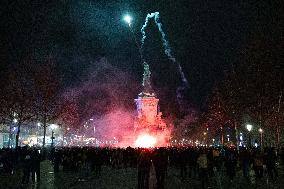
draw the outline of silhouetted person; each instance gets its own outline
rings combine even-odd
[[[234,178],[236,175],[236,171],[237,159],[235,153],[232,151],[228,150],[226,155],[225,164],[227,176],[229,177],[231,182],[232,182]]]
[[[278,175],[278,172],[276,166],[276,162],[277,158],[274,148],[269,148],[267,153],[266,162],[267,172],[269,176],[271,179],[275,179]]]
[[[35,182],[35,177],[38,183],[39,181],[40,183],[40,167],[41,157],[38,151],[39,150],[34,149],[31,155],[31,166],[32,180],[34,184]]]
[[[249,177],[249,172],[250,160],[251,156],[250,158],[250,153],[246,148],[242,148],[240,154],[240,160],[243,172],[243,176],[248,179]]]
[[[179,151],[178,156],[178,163],[180,171],[181,180],[184,181],[187,173],[187,154],[185,150],[186,149],[183,149]]]
[[[59,172],[59,168],[61,161],[61,156],[59,152],[57,151],[55,151],[54,154],[53,163],[54,169],[54,173],[58,173]]]
[[[95,154],[93,158],[93,164],[95,172],[95,176],[98,177],[101,175],[101,170],[102,162],[101,158],[102,160],[101,153],[100,155],[99,151],[96,150]]]
[[[284,147],[281,148],[280,156],[282,163],[282,165],[284,165]],[[283,172],[284,170],[284,166],[281,167],[283,167]]]
[[[197,160],[197,161],[199,168],[199,176],[202,183],[202,187],[203,189],[207,187],[208,183],[208,161],[207,154],[204,152],[202,152],[199,156]]]
[[[148,150],[143,149],[140,154],[138,158],[138,189],[148,189],[149,187],[149,177],[151,162],[150,157],[150,153],[146,151]]]
[[[256,177],[257,178],[261,179],[263,176],[263,164],[264,164],[262,152],[261,154],[260,150],[258,150],[255,155],[254,157],[254,161],[253,164]]]
[[[25,155],[23,162],[23,174],[22,183],[24,184],[28,184],[29,182],[30,173],[31,169],[31,158],[30,154],[26,154],[28,155]]]
[[[153,162],[155,167],[157,183],[157,188],[162,189],[164,189],[164,182],[166,174],[168,163],[167,154],[163,148],[161,148],[157,150],[153,158]]]
[[[198,155],[196,151],[197,150],[192,149],[189,151],[188,158],[188,162],[189,168],[188,173],[189,171],[189,177],[192,177],[193,175],[194,179],[197,175],[197,166],[198,168],[197,161]]]

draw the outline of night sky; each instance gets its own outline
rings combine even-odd
[[[189,88],[187,96],[192,106],[199,108],[204,104],[206,98],[216,83],[222,81],[225,71],[229,71],[233,65],[239,65],[240,53],[256,36],[263,36],[272,40],[278,40],[281,35],[280,22],[280,0],[270,1],[236,1],[220,0],[216,1],[188,0],[148,0],[144,1],[112,0],[75,0],[71,1],[63,0],[35,1],[20,0],[16,1],[1,1],[0,6],[0,46],[0,61],[2,73],[6,71],[14,64],[28,55],[32,55],[36,60],[49,56],[54,58],[58,74],[62,76],[63,85],[65,89],[79,85],[94,67],[101,65],[93,63],[104,57],[115,68],[130,75],[134,83],[140,83],[142,79],[142,73],[143,69],[140,63],[139,54],[127,25],[123,20],[123,16],[127,13],[134,17],[133,27],[137,40],[141,39],[140,30],[148,13],[158,11],[174,55],[183,68],[189,83]],[[147,38],[145,44],[145,57],[151,68],[153,86],[164,104],[174,102],[176,89],[181,83],[176,67],[167,58],[163,53],[161,39],[156,26],[152,21],[147,29]],[[133,91],[133,99],[137,94],[141,91]]]

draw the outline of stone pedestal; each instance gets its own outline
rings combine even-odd
[[[136,132],[142,132],[142,131],[146,132],[150,134],[156,134],[160,131],[166,128],[166,125],[163,119],[161,118],[162,114],[158,109],[158,105],[159,99],[157,98],[156,97],[154,93],[143,93],[143,92],[139,94],[137,99],[135,99],[136,104],[137,108],[137,115],[134,123],[135,131]]]

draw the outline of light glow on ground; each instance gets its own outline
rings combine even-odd
[[[155,146],[157,141],[155,137],[152,136],[147,134],[143,134],[143,135],[138,136],[137,140],[135,142],[135,146],[137,147],[148,148],[153,147]]]

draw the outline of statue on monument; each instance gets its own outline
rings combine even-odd
[[[145,60],[143,63],[144,72],[143,75],[143,79],[142,83],[143,89],[141,93],[140,92],[139,96],[147,96],[151,97],[149,96],[155,97],[155,94],[152,88],[151,83],[151,73],[149,65]]]

